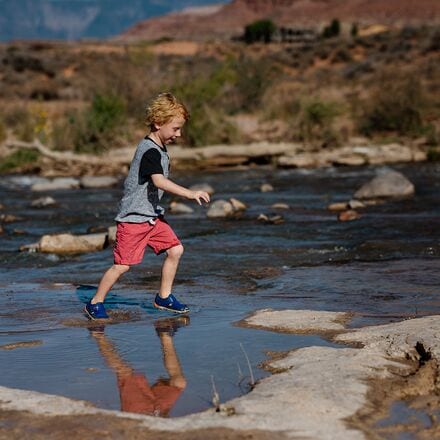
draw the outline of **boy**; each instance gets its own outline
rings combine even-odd
[[[175,183],[168,179],[169,169],[169,157],[165,146],[181,136],[181,130],[184,124],[189,118],[189,113],[185,106],[169,93],[162,93],[152,101],[146,111],[146,121],[151,133],[139,143],[130,167],[124,186],[124,194],[119,207],[119,211],[115,219],[117,223],[116,241],[114,248],[114,263],[102,277],[95,295],[85,306],[85,312],[91,320],[108,318],[103,303],[107,294],[122,274],[128,271],[131,265],[139,264],[142,260],[146,246],[150,246],[157,255],[166,252],[167,255],[163,263],[159,293],[155,296],[154,307],[184,314],[190,310],[185,304],[181,304],[171,292],[179,261],[184,249],[173,230],[163,218],[164,210],[159,204],[164,191],[196,201],[201,205],[203,201],[210,203],[209,193],[202,191],[192,191]]]

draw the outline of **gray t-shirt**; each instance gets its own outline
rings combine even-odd
[[[124,184],[124,194],[120,203],[118,213],[115,220],[119,222],[143,223],[164,214],[164,209],[158,204],[163,195],[163,191],[157,188],[151,180],[151,174],[162,174],[167,178],[169,174],[169,157],[167,153],[166,148],[162,148],[149,138],[144,138],[138,145],[133,159],[131,163],[129,172]]]

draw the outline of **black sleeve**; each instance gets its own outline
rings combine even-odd
[[[161,163],[161,155],[156,149],[152,148],[147,150],[142,157],[139,169],[139,184],[143,184],[148,181],[148,180],[152,174],[164,174],[164,172]]]

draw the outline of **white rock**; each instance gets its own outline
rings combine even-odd
[[[42,197],[34,200],[32,201],[31,206],[37,208],[42,208],[50,206],[56,205],[56,200],[49,196],[45,196],[47,197]]]
[[[265,183],[260,186],[260,191],[263,192],[270,192],[274,191],[274,187],[270,184],[269,183]]]
[[[230,202],[235,212],[236,211],[243,211],[247,209],[247,205],[240,201],[240,200],[233,198],[229,198]]]
[[[210,206],[207,213],[207,217],[212,218],[222,218],[227,217],[233,214],[234,210],[232,204],[229,202],[225,200],[220,199],[213,202]]]
[[[48,191],[55,190],[70,189],[74,189],[79,188],[80,184],[78,179],[72,178],[56,178],[52,180],[45,182],[36,183],[31,186],[31,191]]]
[[[117,227],[115,226],[110,226],[109,228],[108,226],[107,234],[109,243],[114,243],[116,240],[116,233]]]
[[[102,188],[114,186],[118,183],[119,179],[115,177],[111,176],[83,176],[80,180],[80,186],[84,188]]]
[[[366,205],[361,201],[355,199],[351,199],[348,203],[348,207],[351,209],[361,209],[366,207]]]
[[[272,207],[270,208],[275,209],[286,209],[284,210],[290,209],[290,206],[288,204],[284,203],[276,203],[270,206]]]
[[[169,211],[173,214],[190,214],[194,212],[193,208],[183,203],[173,201],[173,202],[170,203]]]
[[[213,187],[210,184],[206,183],[198,183],[200,184],[195,184],[189,187],[190,190],[193,191],[204,191],[208,193],[209,195],[213,195],[215,191]]]
[[[359,199],[384,198],[401,197],[405,197],[413,195],[415,191],[414,185],[401,173],[393,170],[388,170],[381,173],[369,182],[365,184],[358,190],[354,193],[354,198]]]

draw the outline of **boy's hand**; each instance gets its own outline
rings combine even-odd
[[[202,201],[209,203],[210,201],[210,197],[208,193],[204,191],[192,191],[191,194],[190,199],[196,200],[199,205],[202,205]]]

